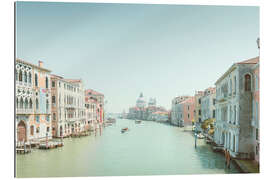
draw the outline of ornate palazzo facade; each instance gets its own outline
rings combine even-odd
[[[45,140],[47,136],[48,139],[52,138],[50,110],[50,106],[51,104],[50,99],[51,95],[50,88],[50,70],[43,68],[43,62],[39,61],[38,66],[24,61],[16,58],[15,75],[16,83],[16,87],[15,91],[16,97],[16,142],[21,142],[38,141]]]

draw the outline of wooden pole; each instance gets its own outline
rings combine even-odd
[[[48,148],[48,133],[46,133],[46,148]]]
[[[24,140],[23,138],[24,146],[24,153],[26,153],[26,145]]]

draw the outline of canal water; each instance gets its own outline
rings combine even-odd
[[[16,171],[17,177],[57,177],[80,176],[111,176],[134,175],[166,175],[189,174],[206,174],[229,173],[238,173],[238,170],[233,164],[230,169],[225,168],[225,163],[224,156],[218,153],[212,152],[211,147],[202,140],[198,140],[197,148],[194,147],[194,137],[191,132],[188,132],[181,128],[149,121],[144,121],[140,124],[135,124],[133,120],[117,119],[116,124],[103,129],[101,137],[99,134],[95,137],[94,135],[78,138],[70,138],[64,139],[64,147],[50,150],[35,150],[31,153],[23,155],[17,154],[16,159],[17,166]],[[130,127],[129,131],[123,134],[120,132],[122,127]]]

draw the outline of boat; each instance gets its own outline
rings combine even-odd
[[[129,130],[128,129],[126,126],[126,128],[122,128],[121,131],[123,133]]]
[[[136,125],[137,124],[140,124],[141,122],[141,120],[135,120]]]
[[[199,139],[203,139],[204,138],[204,134],[203,136],[200,132],[200,134],[197,134],[197,138]]]

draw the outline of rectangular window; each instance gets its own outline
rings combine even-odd
[[[234,124],[236,124],[236,105],[234,105]]]
[[[213,105],[217,104],[216,103],[216,99],[214,97],[213,101]]]
[[[237,83],[236,76],[234,76],[234,84],[235,88],[234,86],[234,91],[236,94],[237,88]]]
[[[55,81],[52,81],[52,87],[55,87]]]
[[[55,101],[56,103],[55,96],[52,96],[52,102],[54,105]]]
[[[256,102],[256,125],[258,121],[258,113],[259,115],[258,110],[258,102]]]
[[[213,110],[213,118],[215,118],[215,110]]]
[[[257,127],[256,130],[256,140],[259,140],[259,131]]]
[[[49,115],[47,115],[46,118],[47,122],[51,121],[50,120]]]
[[[40,117],[38,116],[36,116],[36,122],[39,123],[40,121]]]
[[[199,110],[199,115],[201,115],[201,110]]]

